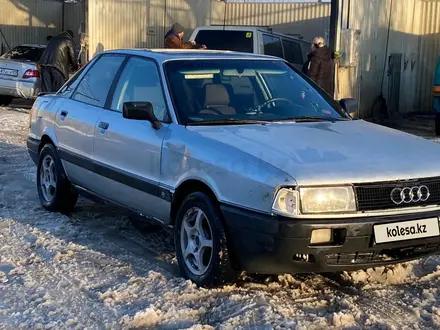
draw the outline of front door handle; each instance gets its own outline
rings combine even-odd
[[[109,126],[109,124],[105,122],[100,122],[98,125],[99,128],[103,130],[107,130]]]

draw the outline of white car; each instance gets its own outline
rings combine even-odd
[[[201,26],[196,28],[191,35],[190,40],[195,40],[197,44],[206,45],[208,49],[215,50],[227,50],[275,56],[284,59],[301,71],[303,65],[307,60],[307,55],[311,50],[311,43],[304,41],[300,35],[295,36],[278,33],[267,27],[245,26],[231,26],[233,25],[223,26],[216,25],[214,26]]]

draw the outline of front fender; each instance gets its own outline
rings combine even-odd
[[[170,137],[165,139],[162,148],[161,171],[161,181],[162,185],[171,189],[176,189],[187,180],[197,180],[207,185],[213,192],[220,203],[238,206],[247,209],[267,213],[271,213],[274,195],[279,186],[296,185],[295,180],[289,175],[275,167],[247,153],[243,152],[232,146],[208,139],[201,141],[197,135],[183,128],[174,126],[171,130]]]

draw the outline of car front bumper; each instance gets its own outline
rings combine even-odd
[[[298,220],[261,214],[223,205],[221,208],[227,225],[227,230],[236,261],[242,269],[250,273],[267,274],[298,273],[320,273],[350,271],[398,263],[415,259],[432,254],[440,253],[440,237],[427,238],[377,244],[374,239],[373,226],[379,224],[433,218],[440,217],[440,211],[414,214],[344,219],[334,219]],[[315,229],[331,229],[336,233],[334,242],[323,246],[314,246],[310,245],[311,232]]]
[[[27,139],[27,147],[30,158],[31,158],[35,165],[37,165],[38,161],[39,148],[40,144],[40,140],[29,137]]]

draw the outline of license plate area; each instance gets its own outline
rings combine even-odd
[[[2,68],[0,68],[0,75],[15,77],[19,76],[18,75],[18,70]]]
[[[440,232],[438,218],[428,218],[430,219],[413,220],[409,221],[388,223],[386,224],[374,225],[373,229],[375,238],[377,244],[393,242],[411,240],[432,237],[440,236]]]

